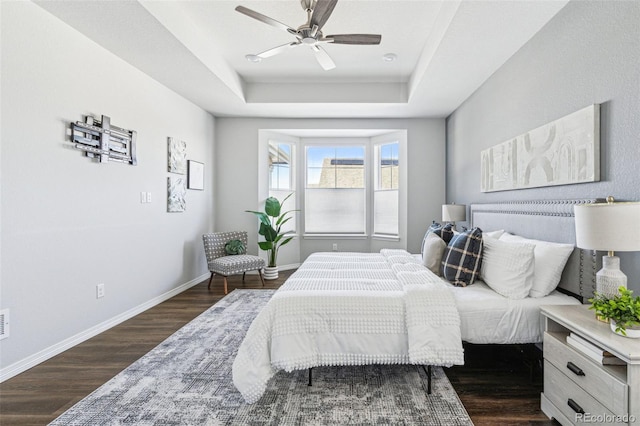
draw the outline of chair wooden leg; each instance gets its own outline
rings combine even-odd
[[[225,276],[223,276],[224,282],[224,294],[226,295],[228,293],[227,282],[227,277]]]
[[[262,269],[258,269],[258,271],[263,288],[265,286],[264,277],[263,279]]]
[[[243,281],[243,286],[244,288],[245,278],[246,272],[243,272],[242,283]]]
[[[216,273],[212,272],[211,275],[210,279],[208,283],[208,287],[206,288],[210,289],[213,278],[215,274]]]

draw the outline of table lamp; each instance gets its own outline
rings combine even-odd
[[[443,204],[442,207],[442,222],[451,222],[455,230],[455,221],[466,221],[466,205],[448,204]]]
[[[579,248],[609,252],[603,258],[603,267],[596,275],[596,291],[606,297],[612,298],[618,294],[619,286],[627,287],[627,277],[620,269],[620,258],[614,255],[614,251],[640,251],[640,202],[616,202],[611,196],[607,198],[607,203],[574,205],[576,236],[576,244]]]

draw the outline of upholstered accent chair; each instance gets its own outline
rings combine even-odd
[[[211,275],[208,286],[210,289],[214,275],[218,274],[224,277],[224,293],[227,294],[227,276],[243,273],[243,283],[246,271],[258,270],[263,287],[264,283],[262,270],[265,266],[265,261],[261,258],[257,256],[245,254],[233,255],[227,255],[225,249],[225,244],[231,240],[239,240],[243,242],[246,248],[248,241],[247,231],[232,231],[230,232],[222,232],[208,233],[203,235],[204,247],[208,265]]]

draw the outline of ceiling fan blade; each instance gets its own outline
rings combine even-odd
[[[313,11],[310,22],[311,26],[317,25],[320,30],[329,18],[333,11],[336,5],[338,0],[317,0],[316,4]]]
[[[335,68],[336,66],[331,58],[324,49],[315,45],[311,47],[314,50],[316,59],[325,71],[327,71]]]
[[[265,51],[256,55],[257,56],[261,58],[267,58],[273,56],[274,56],[287,50],[290,48],[300,45],[300,42],[291,42]]]
[[[322,41],[327,40],[333,40],[332,43],[337,44],[367,45],[376,45],[380,44],[381,40],[381,35],[371,34],[344,34],[340,35],[331,35],[325,36]]]
[[[260,13],[247,8],[242,6],[236,6],[235,10],[245,15],[267,24],[272,26],[286,31],[293,35],[297,34],[296,30],[274,19]]]

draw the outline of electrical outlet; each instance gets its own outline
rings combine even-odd
[[[10,325],[9,317],[9,313],[10,313],[9,309],[3,309],[5,310],[0,310],[0,340],[4,339],[9,337],[9,323]]]
[[[105,296],[105,287],[104,283],[101,283],[96,286],[96,298],[101,298]]]
[[[337,251],[338,249],[338,245],[337,243],[333,243],[332,249],[333,251]]]
[[[147,203],[151,203],[152,201],[152,196],[151,192],[147,192],[146,195]]]

